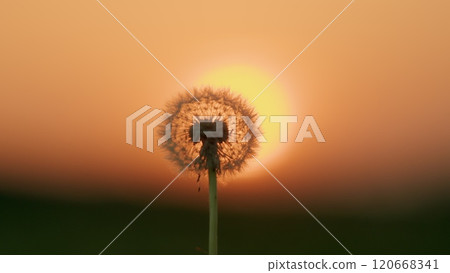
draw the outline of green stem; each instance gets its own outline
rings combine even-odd
[[[218,219],[218,215],[217,192],[217,181],[216,172],[214,167],[209,167],[208,171],[209,179],[209,255],[217,255],[217,243]]]

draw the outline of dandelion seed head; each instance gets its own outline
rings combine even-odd
[[[172,114],[169,120],[171,127],[171,138],[162,146],[168,151],[169,159],[176,163],[179,167],[183,168],[197,158],[188,168],[200,175],[207,171],[210,167],[214,168],[218,174],[231,174],[242,171],[247,161],[256,151],[258,143],[242,117],[247,115],[254,123],[257,115],[252,106],[242,97],[233,93],[228,89],[214,89],[210,87],[199,88],[192,91],[198,101],[188,94],[183,93],[168,103],[166,111]],[[222,137],[207,138],[203,131],[216,131],[217,121],[222,122],[223,126]],[[193,130],[195,122],[200,129],[200,141],[195,142],[193,138]],[[247,141],[242,141],[249,131],[252,137]],[[209,117],[209,119],[195,119],[195,117]],[[234,139],[229,139],[231,134]]]

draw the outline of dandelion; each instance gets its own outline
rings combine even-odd
[[[208,174],[209,184],[210,227],[209,232],[209,254],[217,254],[217,175],[236,174],[244,169],[247,159],[251,158],[258,146],[258,142],[255,137],[247,135],[250,131],[243,117],[247,117],[254,123],[257,115],[252,106],[242,97],[234,94],[228,89],[213,90],[210,86],[200,89],[194,89],[194,95],[198,101],[188,94],[183,94],[168,103],[166,111],[173,114],[170,119],[171,129],[171,139],[164,144],[164,148],[169,152],[169,158],[182,168],[194,161],[188,168],[199,176]],[[218,132],[212,137],[211,132]]]

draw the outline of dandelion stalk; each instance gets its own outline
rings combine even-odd
[[[208,171],[209,181],[209,255],[217,255],[218,237],[218,213],[217,190],[217,183],[216,170],[211,166]]]

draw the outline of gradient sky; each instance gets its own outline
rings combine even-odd
[[[359,206],[416,207],[450,193],[448,163],[450,159],[450,81],[448,75],[450,60],[449,1],[356,1],[277,79],[254,104],[261,115],[278,114],[298,115],[301,121],[305,115],[314,115],[327,142],[319,143],[310,139],[301,144],[293,141],[301,123],[289,125],[290,143],[280,144],[274,139],[277,125],[264,124],[266,131],[271,132],[272,140],[262,148],[260,159],[295,195],[309,203],[351,207]],[[0,119],[2,126],[0,137],[0,169],[3,179],[0,183],[0,190],[44,194],[77,199],[107,197],[151,200],[178,172],[159,149],[153,154],[125,144],[125,118],[145,104],[163,110],[166,102],[184,90],[96,1],[52,1],[8,1],[1,10]],[[207,84],[217,86],[226,85],[250,99],[266,86],[350,1],[346,0],[311,1],[231,1],[216,3],[209,1],[123,1],[103,0],[104,5],[175,75],[189,88]],[[218,191],[224,207],[243,209],[261,206],[282,206],[291,197],[259,166],[252,161],[247,172],[223,180]],[[196,176],[183,175],[161,201],[186,206],[207,203],[206,190],[197,193]]]

